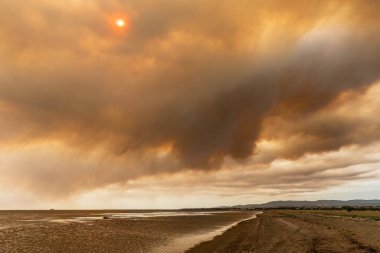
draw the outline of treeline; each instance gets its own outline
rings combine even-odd
[[[343,206],[339,207],[283,207],[263,208],[243,208],[239,210],[345,210],[350,212],[351,211],[372,211],[370,210],[376,211],[380,211],[380,206]]]

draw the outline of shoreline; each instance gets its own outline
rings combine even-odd
[[[2,252],[63,252],[146,252],[182,252],[202,241],[212,239],[215,235],[223,232],[238,221],[252,217],[256,212],[187,212],[182,211],[168,212],[106,212],[102,211],[56,211],[52,212],[38,211],[10,212],[0,213],[0,242],[2,242]],[[171,248],[165,251],[165,246]]]
[[[214,252],[224,252],[219,249],[220,248],[226,249],[225,244],[226,243],[222,243],[222,241],[229,242],[232,234],[238,234],[240,230],[241,231],[243,226],[247,224],[252,225],[250,224],[256,223],[259,218],[258,214],[256,214],[255,217],[249,218],[250,219],[245,219],[235,223],[235,224],[231,226],[222,233],[214,236],[213,238],[209,240],[205,240],[193,246],[185,251],[185,253],[191,253]],[[258,213],[262,215],[262,212]]]
[[[227,231],[243,222],[257,218],[257,215],[263,212],[255,212],[251,217],[243,219],[221,227],[214,229],[210,231],[205,231],[204,233],[200,233],[188,234],[181,237],[175,239],[168,244],[154,249],[153,253],[163,253],[168,252],[175,253],[186,252],[191,249],[204,242],[206,242],[214,239],[214,238],[223,234]]]

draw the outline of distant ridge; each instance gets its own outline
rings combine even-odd
[[[232,208],[314,208],[312,207],[319,208],[326,208],[335,207],[340,208],[344,206],[363,207],[380,207],[380,199],[368,200],[364,200],[358,199],[356,200],[349,200],[345,201],[341,200],[328,200],[306,201],[273,201],[261,204],[254,204],[240,205],[232,206]],[[222,207],[225,208],[227,207]]]

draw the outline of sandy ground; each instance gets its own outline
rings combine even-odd
[[[359,217],[353,217],[338,215],[333,211],[328,213],[320,213],[312,211],[267,211],[254,219],[242,222],[228,230],[226,232],[210,241],[204,242],[186,252],[191,253],[222,252],[230,253],[235,252],[243,253],[266,252],[277,253],[300,252],[314,253],[321,252],[325,253],[340,252],[364,252],[369,253],[380,252],[380,221],[373,220]]]

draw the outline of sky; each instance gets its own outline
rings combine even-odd
[[[380,2],[371,0],[328,0],[324,1],[278,0],[155,0],[64,0],[60,1],[38,0],[0,0],[0,209],[166,208],[207,207],[265,202],[275,200],[362,199],[380,199],[380,22]]]

